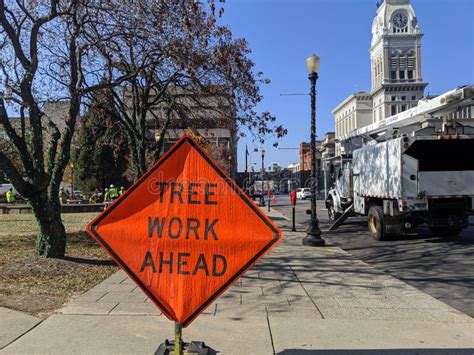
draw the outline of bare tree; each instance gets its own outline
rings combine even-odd
[[[274,123],[275,118],[268,113],[258,115],[254,108],[261,99],[259,85],[266,82],[259,73],[253,73],[253,63],[248,57],[250,50],[245,40],[233,38],[228,28],[217,25],[217,17],[224,11],[211,0],[203,4],[194,1],[151,0],[0,0],[0,122],[9,138],[14,153],[0,150],[0,169],[31,205],[38,222],[37,253],[49,257],[64,257],[67,237],[60,216],[61,209],[58,193],[70,155],[71,144],[81,108],[97,90],[108,89],[113,90],[114,102],[121,114],[121,123],[126,130],[137,176],[146,171],[147,119],[154,118],[164,134],[174,119],[185,120],[182,124],[199,126],[201,117],[192,117],[189,102],[201,104],[200,95],[222,93],[230,98],[230,109],[214,117],[228,119],[231,125],[245,127],[260,140],[267,134],[284,135],[286,131]],[[51,102],[62,102],[66,107],[66,117],[60,122],[44,114],[44,105]],[[20,115],[20,127],[15,127],[10,119],[11,114]],[[181,88],[183,100],[177,100],[172,91]],[[158,153],[163,142],[159,141],[154,148]],[[164,109],[164,114],[158,115],[156,108]]]
[[[11,1],[0,0],[0,44],[1,56],[0,69],[1,75],[0,122],[19,156],[20,168],[4,152],[0,150],[0,169],[12,183],[16,189],[31,205],[39,226],[37,241],[37,254],[49,257],[64,257],[66,242],[65,230],[60,217],[61,208],[58,195],[63,176],[70,157],[70,149],[83,98],[89,93],[104,86],[95,79],[110,73],[97,57],[97,49],[106,39],[92,39],[86,36],[91,27],[100,26],[101,7],[99,2],[84,0],[61,1],[57,0]],[[67,106],[67,113],[61,125],[43,113],[43,103],[50,102],[65,102]],[[9,117],[9,112],[20,112],[22,119],[20,132],[13,126]],[[29,138],[25,134],[25,127],[29,128]],[[125,78],[115,78],[119,81]]]
[[[258,115],[254,107],[261,101],[259,86],[269,82],[253,70],[254,64],[249,58],[250,50],[246,41],[242,39],[233,39],[231,31],[227,27],[217,26],[217,20],[223,9],[216,10],[215,3],[211,1],[207,3],[146,0],[126,1],[128,9],[137,15],[133,18],[121,16],[119,12],[112,14],[110,21],[122,25],[121,36],[115,37],[110,45],[102,48],[101,54],[118,75],[128,75],[132,72],[139,72],[114,89],[115,102],[128,136],[132,163],[137,178],[147,170],[147,151],[154,150],[150,155],[157,158],[162,148],[166,130],[172,128],[226,127],[234,133],[239,128],[242,135],[249,131],[259,142],[271,133],[278,138],[286,134],[286,129],[275,124],[275,117],[267,112]],[[149,137],[151,121],[155,129],[161,130],[158,141],[150,146],[155,137]],[[153,8],[152,13],[147,10]]]

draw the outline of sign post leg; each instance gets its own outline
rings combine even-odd
[[[176,322],[175,323],[175,335],[174,350],[173,355],[183,355],[183,349],[182,344],[183,346],[182,337],[182,326],[180,323]]]
[[[292,231],[296,231],[295,224],[295,206],[293,206],[292,209]]]
[[[270,212],[271,205],[271,201],[269,196],[268,201],[268,212]]]

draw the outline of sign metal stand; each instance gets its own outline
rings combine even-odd
[[[179,322],[175,322],[175,335],[174,341],[169,341],[166,339],[159,347],[156,351],[154,355],[182,355],[186,354],[207,355],[216,355],[217,353],[215,350],[205,345],[205,343],[200,341],[192,341],[189,343],[185,343],[182,338],[182,332],[183,326]]]
[[[176,322],[175,323],[175,341],[174,354],[172,355],[182,355],[182,344],[183,346],[182,337],[182,326],[180,323]]]

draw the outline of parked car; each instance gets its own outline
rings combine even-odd
[[[297,197],[298,199],[303,200],[311,197],[311,192],[309,188],[299,188],[295,191],[297,192]]]

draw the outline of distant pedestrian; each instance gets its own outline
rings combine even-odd
[[[119,196],[121,196],[125,191],[124,187],[122,186],[119,191]]]
[[[110,199],[110,195],[109,190],[108,188],[105,188],[104,194],[104,198],[103,202],[106,203],[108,203]]]
[[[7,203],[12,203],[12,204],[16,202],[16,197],[14,192],[12,188],[10,188],[8,192],[7,190],[6,197]]]
[[[91,195],[89,199],[89,203],[97,203],[97,201],[98,203],[99,193],[96,189]]]
[[[110,202],[110,193],[108,188],[105,188],[104,193],[104,200],[103,198],[104,206],[104,211],[107,208]]]

